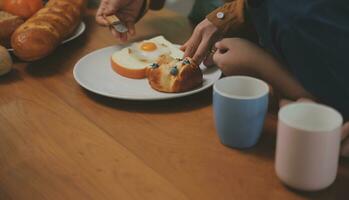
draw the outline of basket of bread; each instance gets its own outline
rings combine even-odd
[[[7,48],[12,48],[15,55],[22,60],[27,61],[33,61],[41,59],[52,53],[62,41],[71,35],[81,22],[84,9],[86,5],[86,0],[50,0],[46,3],[41,0],[0,0],[0,46],[3,46]]]

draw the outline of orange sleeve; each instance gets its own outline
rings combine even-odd
[[[244,5],[244,0],[234,0],[233,2],[227,3],[213,11],[205,17],[210,21],[220,30],[225,30],[238,28],[245,22],[244,13],[244,9],[245,3]]]

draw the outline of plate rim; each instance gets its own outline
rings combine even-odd
[[[141,101],[150,101],[163,100],[174,99],[191,95],[196,94],[205,90],[212,86],[213,86],[214,82],[220,79],[222,75],[222,71],[217,67],[218,74],[217,75],[217,80],[213,80],[212,83],[206,85],[196,89],[191,90],[186,92],[178,93],[163,93],[165,94],[169,94],[168,96],[154,97],[141,98],[137,97],[116,96],[105,93],[95,90],[91,89],[84,83],[78,78],[77,72],[79,64],[85,59],[91,55],[104,50],[111,48],[126,46],[127,45],[111,45],[113,46],[109,46],[99,49],[98,49],[87,54],[79,59],[74,66],[73,71],[73,76],[76,82],[83,88],[93,93],[103,96],[111,98],[124,100]]]

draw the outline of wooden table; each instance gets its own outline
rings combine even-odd
[[[168,101],[136,102],[113,99],[95,95],[81,88],[75,81],[72,74],[74,64],[83,56],[90,52],[116,43],[106,28],[98,27],[94,21],[94,11],[90,10],[86,18],[87,30],[83,36],[61,47],[51,56],[41,61],[29,64],[17,62],[13,71],[0,79],[0,199],[66,200],[95,199],[145,200],[192,199],[198,200],[215,199],[306,199],[310,198],[327,199],[349,199],[349,160],[341,160],[337,180],[329,189],[315,193],[301,193],[285,187],[277,178],[274,171],[275,118],[272,114],[268,116],[263,136],[256,146],[248,150],[236,150],[223,146],[219,141],[214,128],[211,100],[211,90],[187,97]],[[169,11],[164,10],[160,12],[151,12],[137,25],[138,35],[131,41],[136,41],[162,34],[174,43],[183,43],[190,35],[191,29],[186,19]]]

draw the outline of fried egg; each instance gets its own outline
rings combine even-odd
[[[171,49],[165,44],[158,41],[153,41],[147,40],[149,41],[145,41],[138,43],[133,43],[129,49],[129,54],[140,61],[149,63],[150,62],[154,62],[162,55],[170,55],[171,53]]]
[[[151,39],[131,44],[131,45],[119,51],[115,52],[112,56],[112,66],[115,71],[119,74],[129,78],[145,78],[146,74],[146,68],[157,61],[158,58],[163,55],[167,55],[176,58],[182,58],[184,53],[180,50],[178,45],[173,44],[167,40],[162,36],[158,36]]]

